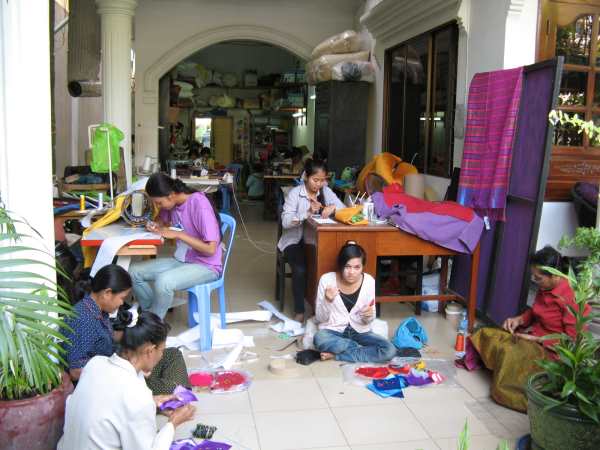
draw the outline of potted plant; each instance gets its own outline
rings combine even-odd
[[[556,360],[544,360],[537,363],[545,370],[531,377],[527,385],[528,407],[533,449],[555,450],[572,449],[585,450],[600,449],[600,361],[597,354],[600,348],[600,344],[586,328],[595,314],[583,315],[586,305],[596,304],[600,287],[600,279],[598,272],[600,261],[600,231],[593,228],[579,228],[573,238],[563,238],[560,247],[572,246],[589,250],[589,256],[579,265],[577,275],[571,267],[568,274],[549,268],[545,270],[566,278],[574,290],[577,309],[569,307],[576,320],[576,334],[573,339],[565,333],[546,336],[545,339],[559,340],[553,348],[557,356]]]
[[[53,256],[45,252],[22,243],[26,239],[38,239],[39,235],[23,220],[13,219],[4,208],[0,205],[0,447],[5,450],[45,450],[55,449],[63,428],[66,396],[72,392],[73,386],[69,378],[63,371],[64,363],[60,342],[64,340],[60,329],[65,326],[61,316],[72,314],[72,309],[64,294],[54,281],[40,274],[49,269],[62,273],[55,265]]]

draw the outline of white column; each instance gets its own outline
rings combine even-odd
[[[102,80],[104,121],[112,124],[122,130],[125,136],[122,146],[124,149],[127,184],[131,184],[132,169],[131,146],[131,125],[132,121],[131,96],[131,60],[132,38],[132,20],[137,4],[137,0],[95,0],[101,17],[102,51]]]
[[[0,1],[0,195],[6,207],[16,215],[24,217],[42,236],[42,241],[26,242],[53,253],[54,245],[53,210],[51,112],[49,3],[35,0]],[[54,279],[54,271],[49,270],[44,275]]]

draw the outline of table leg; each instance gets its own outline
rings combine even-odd
[[[470,334],[473,330],[475,321],[477,301],[478,274],[479,270],[480,248],[479,243],[472,255],[471,262],[470,287],[467,305],[468,305],[468,330]]]
[[[448,271],[448,266],[449,256],[441,256],[441,266],[439,287],[439,291],[440,295],[445,295],[447,287]],[[445,302],[439,301],[438,313],[445,315]]]

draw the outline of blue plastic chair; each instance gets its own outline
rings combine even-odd
[[[208,283],[197,285],[187,289],[188,295],[188,324],[190,328],[200,324],[200,347],[201,351],[206,351],[212,349],[212,333],[210,321],[211,311],[211,294],[213,290],[218,289],[221,325],[222,329],[226,327],[226,309],[224,283],[228,260],[233,244],[236,227],[236,220],[231,216],[226,214],[220,213],[221,227],[221,233],[226,244],[225,258],[224,258],[222,274],[217,280]],[[194,313],[198,313],[198,323],[194,317]]]

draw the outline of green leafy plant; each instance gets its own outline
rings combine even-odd
[[[469,431],[468,425],[468,421],[465,421],[464,427],[459,436],[458,442],[458,446],[457,450],[468,450],[470,447],[470,443],[471,437]],[[503,440],[497,445],[497,450],[509,450],[508,442]]]
[[[539,387],[540,392],[556,400],[555,404],[549,405],[549,409],[565,404],[574,405],[582,414],[600,424],[600,361],[597,356],[600,344],[588,330],[588,325],[597,314],[585,315],[586,305],[595,305],[600,291],[600,231],[592,228],[578,228],[573,238],[562,238],[560,247],[574,247],[589,250],[589,255],[578,267],[577,275],[571,267],[567,275],[550,267],[544,269],[568,280],[575,294],[576,308],[567,306],[575,318],[576,334],[574,338],[564,333],[548,335],[543,339],[559,341],[552,347],[558,356],[558,360],[542,360],[537,362],[545,371],[544,381]]]
[[[0,400],[20,399],[49,392],[61,383],[61,373],[64,366],[63,351],[59,344],[65,339],[61,332],[61,328],[65,327],[62,317],[72,315],[72,309],[63,290],[54,281],[37,272],[55,270],[65,276],[61,269],[56,267],[53,256],[39,249],[21,244],[24,239],[39,239],[40,235],[24,220],[15,219],[0,205]],[[22,230],[29,234],[23,234],[17,231],[17,226]]]

